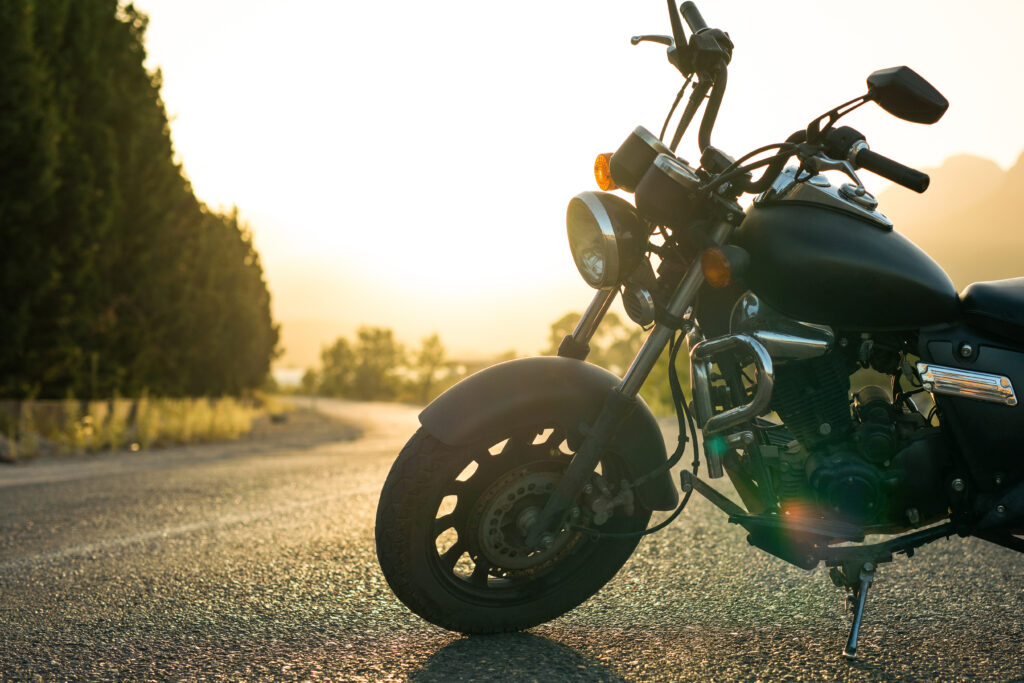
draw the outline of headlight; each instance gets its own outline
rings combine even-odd
[[[567,212],[567,228],[570,247],[579,272],[587,284],[597,289],[607,289],[619,285],[639,263],[644,253],[649,233],[649,227],[639,216],[633,206],[619,197],[608,193],[587,191],[579,194],[570,201]]]

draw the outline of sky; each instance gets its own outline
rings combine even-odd
[[[545,346],[549,324],[569,310],[582,310],[593,295],[573,266],[565,235],[565,206],[577,192],[596,189],[591,171],[595,154],[614,150],[637,124],[657,133],[681,81],[659,45],[628,43],[631,34],[671,32],[663,0],[522,0],[516,3],[450,0],[436,2],[332,0],[141,0],[134,4],[150,16],[147,43],[150,67],[161,69],[175,150],[200,199],[215,207],[238,206],[261,253],[273,299],[274,316],[284,325],[285,365],[310,365],[320,345],[363,324],[389,326],[409,345],[436,331],[452,354],[535,353]],[[1018,71],[1024,63],[1024,2],[917,0],[836,3],[814,0],[707,0],[697,3],[709,25],[728,31],[736,46],[713,144],[736,156],[785,137],[821,113],[864,92],[866,76],[876,69],[906,64],[927,78],[952,102],[944,119],[931,127],[899,121],[870,104],[844,120],[867,135],[871,148],[914,167],[936,166],[953,153],[976,153],[1009,168],[1024,149],[1024,127],[1018,125],[1024,101]],[[678,152],[696,161],[696,125]],[[881,189],[886,183],[865,173],[868,188]]]

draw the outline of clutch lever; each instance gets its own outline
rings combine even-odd
[[[641,42],[652,42],[661,44],[670,47],[674,47],[674,42],[671,36],[657,35],[640,35],[638,36],[633,36],[630,40],[631,44],[635,46]]]

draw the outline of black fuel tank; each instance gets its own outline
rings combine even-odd
[[[900,234],[852,214],[826,206],[797,202],[762,202],[750,208],[735,241],[750,253],[751,261],[746,284],[770,306],[798,320],[861,331],[914,329],[958,319],[958,295],[950,278],[926,253]]]

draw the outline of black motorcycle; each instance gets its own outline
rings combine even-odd
[[[1024,381],[1024,278],[972,284],[959,295],[941,267],[892,227],[856,174],[862,168],[921,193],[930,178],[869,149],[863,134],[836,122],[868,101],[907,121],[930,124],[940,119],[949,104],[930,84],[906,66],[881,70],[867,78],[867,92],[818,117],[781,143],[764,146],[736,159],[711,145],[711,134],[724,93],[733,45],[727,33],[707,26],[692,1],[677,8],[668,0],[673,36],[647,35],[631,39],[666,44],[669,62],[686,78],[659,136],[637,127],[613,154],[598,156],[594,174],[603,192],[582,192],[568,203],[569,246],[581,275],[598,292],[556,356],[512,360],[479,372],[448,390],[420,413],[421,428],[402,450],[383,488],[376,519],[377,552],[384,575],[399,599],[429,622],[468,634],[524,629],[559,616],[589,598],[617,572],[643,537],[674,521],[696,490],[747,532],[749,543],[806,570],[825,563],[835,584],[846,589],[855,620],[843,654],[854,658],[866,596],[878,565],[940,538],[972,535],[1021,552],[1024,544],[1024,460],[1020,452],[1024,418],[1013,385]],[[651,332],[622,379],[585,361],[591,338],[618,293],[630,319]],[[663,352],[670,354],[670,383],[680,430],[679,445],[669,457],[657,422],[637,394]],[[673,153],[703,104],[697,166]],[[696,475],[702,459],[710,479],[728,475],[741,501],[731,500]],[[684,341],[689,353],[691,398],[687,398],[674,368]],[[682,500],[669,473],[692,445],[693,467],[680,473]],[[886,383],[851,387],[851,375],[864,368]],[[690,91],[671,141],[664,138],[673,114]],[[652,511],[674,511],[665,521],[648,529]],[[757,196],[746,211],[736,202],[745,192]],[[609,190],[632,192],[636,206]],[[823,172],[845,176],[838,187]],[[889,537],[866,545],[868,534]],[[679,14],[693,32],[687,41]]]

